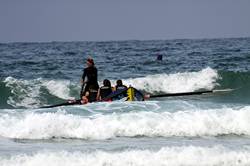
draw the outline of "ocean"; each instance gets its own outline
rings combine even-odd
[[[250,38],[231,38],[227,39],[193,39],[138,41],[134,40],[126,41],[88,42],[0,43],[0,166],[6,166],[109,166],[191,166],[195,165],[210,166],[219,166],[250,165]],[[158,98],[153,98],[146,101],[124,102],[120,101],[91,103],[86,105],[65,106],[53,108],[39,108],[39,107],[61,103],[66,100],[79,98],[79,92],[81,88],[80,81],[83,70],[86,65],[86,60],[89,56],[93,58],[98,69],[98,79],[101,86],[103,79],[110,79],[114,86],[117,79],[122,79],[125,85],[134,87],[146,94],[157,94],[187,92],[206,90],[234,89],[226,93],[213,93],[202,95]],[[157,55],[163,55],[163,60],[157,60]]]

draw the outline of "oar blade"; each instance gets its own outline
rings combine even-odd
[[[160,94],[158,95],[150,95],[150,98],[154,98],[165,97],[170,97],[185,96],[196,95],[200,95],[209,93],[213,93],[213,91],[209,90],[205,91],[190,92],[175,93]]]

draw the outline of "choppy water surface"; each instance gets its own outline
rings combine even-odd
[[[114,165],[250,165],[250,72],[250,38],[240,38],[238,39],[180,40],[89,42],[16,43],[0,44],[0,165]],[[145,93],[155,94],[231,88],[235,90],[227,93],[217,93],[199,96],[176,97],[152,99],[144,102],[113,102],[93,103],[83,106],[69,106],[46,109],[40,109],[41,106],[60,103],[68,99],[78,98],[80,89],[79,81],[88,55],[93,57],[99,72],[99,82],[106,78],[111,79],[113,83],[118,79],[122,79],[126,85],[131,85]],[[163,61],[155,60],[158,54],[163,54]]]

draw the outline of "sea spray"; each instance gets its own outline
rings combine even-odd
[[[3,82],[5,83],[7,87],[11,89],[11,96],[9,96],[8,101],[7,101],[9,105],[16,107],[20,107],[33,108],[43,105],[42,99],[44,96],[54,96],[63,99],[72,99],[75,97],[70,96],[70,90],[69,88],[71,84],[71,82],[67,80],[45,80],[41,78],[30,80],[16,79],[12,77],[7,77]],[[42,91],[42,89],[45,89],[45,92]],[[43,94],[46,93],[48,94]]]
[[[105,165],[114,166],[125,166],[129,165],[138,166],[166,165],[177,166],[188,166],[192,165],[194,166],[199,165],[212,166],[216,165],[225,166],[233,166],[237,165],[241,166],[245,166],[250,164],[250,153],[249,149],[234,150],[221,146],[215,145],[217,146],[209,147],[184,146],[176,147],[164,147],[158,150],[129,150],[109,152],[98,150],[90,152],[85,152],[77,151],[73,152],[63,151],[52,152],[48,151],[40,151],[33,154],[29,154],[13,155],[10,157],[0,157],[0,165],[5,166],[22,166],[31,165],[44,166],[48,165],[59,166],[101,166]]]
[[[217,71],[208,67],[200,71],[196,72],[189,72],[170,74],[163,74],[149,75],[145,77],[125,80],[124,81],[125,84],[134,86],[136,88],[152,93],[159,92],[163,92],[167,93],[172,92],[172,93],[177,92],[190,92],[195,91],[201,89],[205,89],[210,90],[214,88],[214,87],[219,84],[216,82],[219,78]]]
[[[65,113],[67,112],[43,113],[26,112],[18,116],[3,114],[0,117],[0,136],[4,137],[22,139],[41,139],[62,138],[72,138],[98,140],[103,140],[118,137],[135,137],[139,136],[150,137],[172,137],[176,136],[187,137],[218,136],[225,135],[246,135],[250,136],[250,106],[246,106],[241,108],[225,108],[201,110],[191,110],[172,112],[137,112],[121,113],[101,114],[97,114],[94,116],[82,116]]]
[[[17,108],[21,107],[28,108],[37,108],[37,107],[49,104],[56,104],[54,103],[46,103],[51,102],[51,98],[55,98],[52,101],[63,102],[58,100],[56,98],[66,100],[71,99],[78,98],[79,93],[76,91],[80,91],[80,87],[78,83],[68,80],[49,80],[40,78],[36,79],[30,80],[17,79],[12,77],[8,77],[3,81],[10,90],[11,88],[11,96],[8,97],[7,103],[12,106]],[[197,72],[190,72],[171,74],[165,74],[149,75],[145,77],[141,77],[137,78],[123,80],[125,85],[130,85],[141,90],[151,93],[160,92],[168,93],[169,92],[190,92],[202,89],[210,90],[214,88],[219,83],[215,82],[220,78],[216,70],[210,68],[206,68],[202,70]],[[113,84],[116,80],[112,80]]]

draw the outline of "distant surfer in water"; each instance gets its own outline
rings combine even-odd
[[[82,96],[84,96],[87,91],[89,91],[90,86],[94,87],[92,88],[97,90],[99,89],[98,80],[97,82],[98,75],[98,71],[96,67],[95,68],[94,60],[92,58],[88,58],[86,62],[87,63],[87,67],[84,69],[81,81],[82,86],[80,94],[80,98],[82,98]]]
[[[162,61],[163,59],[163,57],[160,53],[158,56],[157,54],[157,59],[158,61]]]

